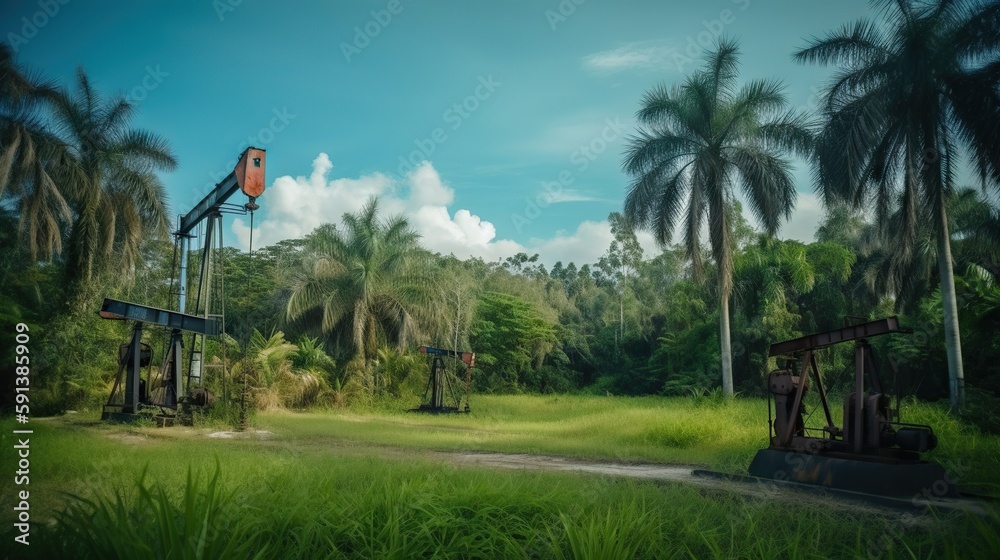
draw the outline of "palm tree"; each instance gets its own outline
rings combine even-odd
[[[838,65],[840,69],[825,94],[824,129],[818,140],[815,173],[817,188],[829,202],[839,199],[873,208],[883,235],[891,238],[900,267],[912,258],[919,239],[918,225],[929,222],[934,232],[941,289],[952,409],[959,411],[964,381],[946,202],[953,183],[962,149],[966,151],[983,184],[1000,181],[1000,64],[1000,3],[977,0],[874,0],[884,16],[881,22],[862,20],[817,39],[794,55],[798,61]],[[900,212],[899,229],[889,230],[890,217],[898,200]]]
[[[69,187],[74,213],[72,228],[68,241],[67,270],[69,281],[78,288],[85,287],[111,254],[116,255],[122,272],[128,277],[138,260],[140,244],[149,234],[166,236],[168,227],[165,189],[155,172],[175,169],[177,162],[166,139],[150,132],[129,128],[130,120],[136,115],[136,107],[123,96],[106,99],[97,92],[81,69],[77,71],[76,90],[72,95],[64,91],[54,99],[53,112],[61,132],[72,146],[74,161],[61,169],[61,179]]]
[[[287,308],[287,320],[317,318],[323,333],[332,336],[340,345],[350,345],[356,356],[366,363],[377,355],[378,346],[394,342],[401,347],[415,335],[417,307],[429,300],[430,286],[418,263],[424,254],[417,244],[419,234],[410,227],[407,220],[398,216],[383,220],[378,215],[378,198],[372,197],[357,214],[345,213],[343,217],[344,232],[331,226],[319,228],[308,240],[313,257],[306,259],[302,273],[294,282]]]
[[[894,298],[895,308],[915,313],[922,299],[935,290],[934,271],[940,261],[936,241],[938,235],[930,221],[918,225],[908,258],[904,260],[899,259],[898,242],[881,234],[877,223],[869,226],[861,237],[857,249],[859,255],[857,297],[874,303],[888,296]],[[997,210],[973,188],[965,187],[948,191],[945,202],[950,225],[949,229],[955,244],[952,253],[952,265],[975,275],[982,274],[996,277],[997,257],[1000,252],[1000,239],[997,235],[1000,224],[997,220]],[[895,203],[893,212],[887,219],[890,231],[901,231],[906,214],[900,203]]]
[[[46,103],[55,96],[54,86],[26,72],[17,64],[9,45],[3,42],[0,46],[0,199],[12,199],[18,211],[20,239],[25,242],[32,262],[38,258],[51,259],[61,252],[63,227],[72,219],[70,207],[59,185],[53,177],[53,169],[64,163],[69,154],[64,144],[43,121],[40,114]]]
[[[244,378],[251,387],[256,408],[265,410],[280,407],[304,407],[313,404],[329,386],[326,381],[327,369],[332,367],[333,363],[316,341],[304,338],[298,345],[285,340],[284,332],[273,330],[268,337],[254,328],[248,341],[245,360],[234,364],[229,374],[234,379]]]
[[[666,247],[676,225],[682,225],[685,249],[697,275],[703,270],[700,243],[706,213],[712,255],[716,268],[720,306],[720,333],[723,388],[726,395],[733,395],[729,316],[729,300],[732,290],[733,260],[733,233],[727,207],[734,199],[733,187],[740,187],[752,212],[770,236],[779,229],[780,220],[791,215],[796,195],[788,161],[782,157],[786,150],[806,154],[811,147],[811,135],[802,117],[786,111],[786,101],[780,81],[754,80],[737,89],[737,43],[723,39],[707,60],[706,67],[670,89],[660,86],[647,93],[637,116],[644,129],[630,139],[623,167],[633,178],[624,204],[624,215],[635,225],[652,230],[657,241]]]

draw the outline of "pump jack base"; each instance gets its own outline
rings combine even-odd
[[[935,498],[959,498],[958,488],[939,463],[920,460],[876,460],[841,454],[835,457],[828,454],[811,454],[779,449],[762,449],[757,453],[748,470],[752,477],[809,484],[827,488],[885,497],[922,499]]]
[[[113,423],[132,423],[150,418],[150,416],[140,414],[125,412],[118,410],[110,410],[107,408],[119,408],[117,407],[107,407],[102,411],[101,420]],[[153,420],[158,427],[169,427],[174,425],[175,417],[161,414],[151,416]]]
[[[461,409],[457,407],[443,406],[445,407],[436,407],[429,405],[422,405],[417,408],[410,409],[410,412],[419,412],[437,414],[467,413],[471,412],[468,407]]]

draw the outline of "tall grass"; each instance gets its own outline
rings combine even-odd
[[[154,428],[105,425],[84,417],[37,421],[32,439],[32,547],[9,552],[39,558],[228,558],[858,558],[1000,558],[997,513],[984,518],[960,514],[913,518],[791,500],[774,495],[749,497],[684,485],[577,474],[497,470],[451,464],[429,451],[513,451],[609,458],[629,461],[670,459],[677,462],[744,467],[767,434],[758,419],[763,402],[589,397],[478,397],[470,415],[432,416],[398,412],[261,413],[256,427],[274,432],[271,438],[213,439],[204,436],[217,428]],[[996,438],[977,436],[941,450],[972,464],[996,448]],[[10,544],[10,495],[5,485],[0,497],[1,518]],[[995,461],[965,476],[996,482]],[[0,422],[0,445],[9,448],[10,421]],[[961,436],[972,433],[958,424],[945,428]]]
[[[898,518],[834,509],[822,509],[771,499],[750,499],[717,493],[704,494],[690,487],[550,473],[504,473],[446,468],[424,462],[392,461],[370,457],[347,457],[326,469],[308,457],[282,468],[268,459],[269,477],[243,480],[239,472],[224,471],[205,484],[196,478],[178,495],[166,479],[148,487],[141,478],[133,495],[75,501],[50,525],[36,526],[38,547],[29,551],[37,558],[427,558],[593,558],[853,558],[861,556],[935,558],[995,558],[1000,552],[995,535],[997,521],[951,516],[934,521],[932,527],[898,523]]]
[[[758,449],[767,446],[767,402],[761,399],[735,399],[716,401],[710,398],[690,398],[575,396],[481,396],[474,396],[471,415],[424,415],[385,408],[302,413],[285,412],[270,415],[260,423],[296,444],[330,442],[448,451],[531,453],[625,461],[647,461],[705,466],[725,472],[744,473]],[[1000,481],[995,465],[1000,464],[1000,436],[982,434],[951,416],[946,409],[934,404],[905,402],[902,412],[904,421],[931,424],[940,438],[939,448],[926,457],[959,469],[960,483],[983,489]],[[808,424],[817,428],[826,422],[817,402],[806,402],[812,414]],[[839,423],[842,415],[838,399],[833,399],[833,419]]]
[[[205,485],[188,469],[186,482],[178,499],[164,484],[148,484],[145,468],[132,486],[126,485],[117,488],[108,495],[99,495],[93,499],[69,494],[67,507],[57,514],[54,525],[42,525],[38,540],[39,553],[45,558],[65,558],[198,559],[249,558],[249,543],[226,531],[228,523],[233,517],[231,494],[219,488],[220,472],[219,466]],[[256,556],[261,557],[267,548],[261,548]]]

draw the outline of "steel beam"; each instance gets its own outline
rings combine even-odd
[[[827,347],[838,343],[901,331],[897,317],[893,316],[882,319],[831,331],[813,334],[787,341],[771,344],[768,356],[771,357],[809,350]]]
[[[436,356],[446,356],[459,358],[470,367],[474,366],[475,360],[475,354],[470,352],[466,352],[455,350],[450,350],[434,348],[426,346],[420,346],[419,351],[424,354]]]
[[[168,327],[196,333],[215,336],[220,333],[218,322],[214,319],[210,319],[176,312],[117,300],[105,298],[99,313],[102,318],[118,320],[134,320],[139,322]]]

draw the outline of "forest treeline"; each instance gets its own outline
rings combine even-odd
[[[991,419],[1000,382],[1000,221],[996,201],[1000,169],[1000,3],[975,0],[876,2],[876,18],[848,24],[792,53],[797,61],[832,68],[820,107],[811,114],[791,110],[781,81],[740,74],[739,43],[723,37],[697,71],[646,92],[621,165],[628,178],[623,208],[608,217],[614,239],[597,262],[542,264],[536,255],[518,254],[496,262],[431,253],[404,217],[383,214],[376,198],[307,235],[246,253],[230,247],[223,249],[226,335],[213,343],[205,381],[227,398],[245,379],[258,406],[340,405],[353,399],[410,398],[420,392],[428,367],[414,349],[421,344],[476,352],[473,389],[480,392],[587,392],[622,394],[762,394],[764,375],[778,365],[766,357],[770,343],[897,313],[910,333],[874,340],[895,390],[928,399],[949,398],[952,410]],[[0,48],[0,323],[9,334],[20,321],[30,326],[35,413],[98,404],[108,393],[127,326],[97,318],[102,298],[109,297],[175,309],[175,259],[161,174],[178,165],[165,138],[130,125],[137,108],[124,96],[99,93],[81,68],[68,88],[19,66],[9,47]],[[810,187],[822,198],[825,212],[812,243],[778,239],[781,227],[794,211],[797,192]],[[819,358],[835,391],[850,379],[851,348],[832,348]],[[792,157],[809,162],[814,184],[796,186],[792,173]],[[652,232],[661,249],[648,255],[635,240],[638,229]],[[2,346],[4,369],[14,363],[11,346]]]
[[[597,263],[543,263],[523,253],[494,262],[429,253],[403,219],[381,216],[376,201],[346,221],[359,231],[327,224],[303,239],[288,240],[247,253],[228,246],[222,251],[230,388],[239,385],[243,345],[259,360],[255,379],[263,405],[341,404],[351,397],[411,397],[422,392],[427,366],[415,348],[419,344],[477,352],[472,388],[477,392],[587,392],[632,395],[687,395],[721,389],[717,285],[694,276],[683,248],[674,246],[655,255],[645,254],[621,213],[608,216],[616,236]],[[836,207],[820,222],[814,243],[775,239],[752,229],[736,203],[729,208],[736,222],[732,305],[734,384],[741,395],[763,395],[765,374],[779,364],[766,358],[770,343],[843,326],[846,317],[870,319],[897,314],[910,333],[872,339],[899,391],[931,400],[948,397],[940,295],[931,253],[900,279],[897,294],[881,288],[890,256],[872,239],[876,228],[848,207]],[[32,394],[48,412],[98,404],[107,398],[119,344],[127,341],[129,326],[97,317],[103,296],[167,308],[176,298],[176,287],[168,283],[175,257],[171,242],[151,239],[141,247],[141,264],[128,282],[114,269],[101,274],[94,292],[73,310],[60,303],[65,286],[60,265],[13,258],[3,259],[4,324],[26,321],[32,328],[39,386]],[[1000,389],[1000,260],[983,230],[997,225],[997,211],[969,188],[954,196],[956,275],[968,388],[996,395]],[[822,352],[821,365],[835,393],[852,384],[853,348],[843,344]],[[350,266],[337,266],[341,261],[367,267],[372,283],[351,286]],[[363,248],[365,235],[384,251],[366,255],[335,252]],[[208,369],[205,380],[221,395],[223,373]],[[411,238],[407,245],[386,236],[392,229]],[[8,213],[3,231],[15,232],[15,218]],[[338,308],[365,310],[338,314]],[[222,349],[211,345],[217,360]]]

